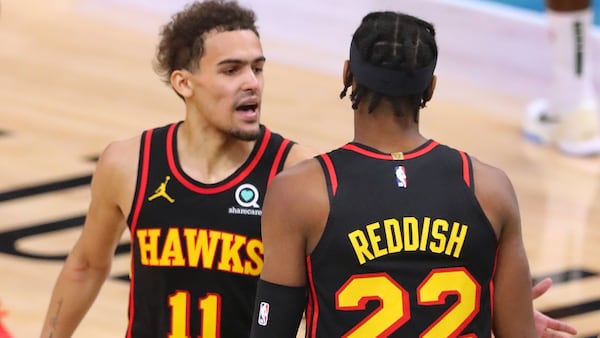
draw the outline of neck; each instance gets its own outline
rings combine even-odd
[[[395,116],[391,108],[381,107],[369,114],[366,109],[360,109],[354,112],[354,141],[387,153],[400,152],[407,152],[413,150],[428,140],[420,133],[418,123],[414,121],[413,115],[399,117]]]
[[[245,162],[252,150],[256,141],[247,141],[241,140],[227,133],[217,129],[213,126],[194,124],[190,120],[186,120],[180,127],[177,133],[177,149],[180,165],[187,175],[200,182],[210,184],[219,182],[230,176]]]

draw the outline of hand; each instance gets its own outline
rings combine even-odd
[[[549,317],[539,311],[534,309],[534,317],[537,333],[540,338],[564,338],[577,334],[577,330],[569,324]],[[532,287],[532,295],[533,299],[536,299],[542,295],[551,287],[552,283],[551,278],[545,278]]]

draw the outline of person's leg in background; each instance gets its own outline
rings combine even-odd
[[[591,0],[546,0],[547,14],[552,55],[552,70],[553,76],[551,90],[547,99],[534,101],[529,107],[524,125],[524,133],[529,140],[540,143],[553,143],[565,154],[581,156],[600,154],[600,117],[593,82],[591,47],[590,35],[593,23],[593,14]]]

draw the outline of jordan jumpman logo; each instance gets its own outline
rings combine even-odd
[[[171,203],[174,203],[175,200],[171,197],[168,194],[166,190],[167,188],[167,184],[170,180],[170,176],[165,176],[165,181],[161,183],[157,189],[156,189],[154,194],[148,198],[148,201],[151,201],[159,197],[163,197],[164,198]]]

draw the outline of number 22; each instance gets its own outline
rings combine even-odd
[[[372,336],[381,337],[386,337],[410,320],[409,293],[398,284],[386,273],[358,275],[352,277],[336,292],[336,307],[340,310],[364,310],[368,301],[374,299],[380,300],[380,306],[371,314],[343,336],[348,338]],[[427,328],[419,337],[425,338],[436,337],[453,337],[465,327],[479,311],[480,286],[472,276],[464,268],[452,268],[448,269],[436,269],[431,272],[420,285],[417,290],[418,303],[427,306],[444,303],[443,297],[451,292],[459,295],[457,303],[447,311],[434,323]],[[377,292],[370,293],[370,290],[377,290]],[[476,337],[470,335],[466,337]]]

